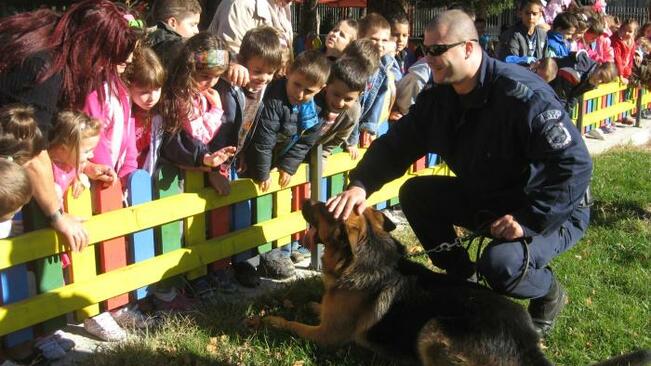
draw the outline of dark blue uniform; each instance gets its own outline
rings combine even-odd
[[[512,214],[524,229],[525,237],[531,238],[529,267],[526,275],[515,289],[511,289],[522,272],[525,260],[523,246],[518,242],[500,242],[487,248],[478,262],[478,268],[494,289],[520,298],[534,298],[544,296],[550,288],[552,275],[547,265],[552,258],[571,247],[583,236],[589,220],[589,208],[582,203],[592,175],[592,163],[584,141],[550,87],[534,74],[520,66],[506,64],[489,57],[484,53],[478,76],[478,85],[470,94],[459,96],[450,85],[438,85],[420,94],[409,113],[394,125],[388,133],[375,141],[356,169],[351,172],[351,185],[363,187],[369,195],[386,183],[403,175],[410,164],[427,153],[438,153],[455,173],[456,177],[425,176],[411,179],[401,188],[400,201],[404,212],[424,247],[432,248],[456,238],[453,224],[487,232],[491,222],[506,214]],[[454,275],[469,276],[473,269],[464,250],[456,249],[450,252],[430,253],[433,263]]]

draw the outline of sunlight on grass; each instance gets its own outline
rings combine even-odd
[[[651,277],[651,152],[640,149],[625,148],[608,153],[595,159],[593,191],[596,200],[592,216],[592,223],[585,238],[575,247],[552,263],[555,272],[568,291],[569,302],[546,343],[546,353],[554,363],[561,365],[584,365],[639,348],[651,348],[651,288],[648,284]],[[202,309],[196,314],[167,317],[160,328],[143,333],[127,342],[111,348],[102,349],[88,360],[89,365],[286,365],[292,366],[323,365],[391,365],[395,364],[357,346],[323,349],[285,333],[259,327],[259,317],[272,313],[311,324],[319,322],[307,307],[308,301],[319,301],[322,288],[320,278],[295,281],[292,285],[249,302],[237,303],[219,303]],[[402,227],[393,234],[413,251],[420,248],[411,229]],[[427,257],[423,255],[413,259],[431,267]]]

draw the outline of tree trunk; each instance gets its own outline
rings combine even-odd
[[[299,32],[301,36],[306,37],[311,34],[318,35],[319,33],[319,19],[317,7],[318,3],[318,0],[304,0],[301,6],[300,13],[300,23]]]
[[[407,5],[411,2],[408,0],[367,0],[367,13],[375,12],[387,17],[394,14],[401,12],[407,13]]]

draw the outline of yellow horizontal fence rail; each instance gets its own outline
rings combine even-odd
[[[284,213],[278,217],[215,238],[207,240],[105,273],[78,280],[71,284],[13,303],[0,306],[0,335],[4,335],[67,313],[75,311],[173,276],[190,272],[216,261],[272,241],[286,241],[288,236],[304,229],[306,225],[301,212]],[[210,186],[199,190],[194,193],[182,193],[145,203],[89,217],[84,224],[90,236],[90,245],[180,220],[187,219],[205,212],[276,192],[284,193],[279,197],[288,197],[285,193],[292,187],[308,183],[308,166],[303,163],[292,179],[289,187],[283,190],[277,185],[278,173],[272,173],[272,185],[268,192],[260,192],[257,185],[249,179],[242,179],[231,182],[231,194],[219,197]],[[63,240],[51,228],[32,232],[13,238],[0,240],[0,270],[64,252]],[[323,177],[344,173],[354,168],[358,161],[353,161],[346,152],[328,157]],[[401,184],[417,173],[407,173],[402,177],[388,184],[369,198],[369,205],[397,197]],[[445,172],[445,169],[435,169],[429,168],[417,174],[430,174]]]
[[[170,277],[198,270],[213,262],[276,240],[277,245],[287,243],[289,236],[304,229],[306,224],[299,211],[291,212],[288,202],[276,202],[274,218],[212,239],[194,238],[190,246],[184,247],[108,272],[75,279],[74,283],[13,303],[0,306],[0,335],[4,335],[42,322],[70,312],[77,311]],[[289,200],[291,196],[289,188],[282,189],[277,185],[278,173],[272,173],[272,187],[268,192],[260,192],[257,185],[249,179],[242,179],[231,182],[231,194],[219,197],[211,187],[195,189],[193,193],[182,193],[126,208],[88,217],[84,224],[90,236],[91,245],[181,220],[186,220],[186,224],[206,212],[278,192],[275,200]],[[64,252],[63,239],[50,228],[31,232],[9,239],[0,240],[0,271]],[[584,99],[612,98],[613,103],[601,106],[588,113],[579,112],[580,119],[587,125],[595,124],[604,119],[639,108],[640,103],[646,104],[651,103],[651,94],[638,91],[633,96],[642,96],[637,100],[624,100],[609,97],[626,90],[625,86],[614,83],[605,85],[584,95]],[[302,164],[291,180],[291,187],[311,183],[313,194],[319,185],[322,178],[346,173],[355,167],[358,162],[351,159],[348,153],[340,153],[330,156],[323,167],[320,166],[321,149],[316,149],[311,169],[320,172],[310,177],[308,164]],[[415,176],[430,175],[454,175],[444,163],[433,167],[417,170],[410,169],[401,177],[386,185],[367,199],[370,205],[387,201],[398,196],[399,189],[405,181]],[[76,253],[73,257],[73,273],[76,264],[82,266],[84,273],[93,270]],[[79,209],[74,212],[90,213],[88,209]]]
[[[574,116],[574,122],[581,133],[585,133],[592,129],[598,128],[607,124],[617,122],[622,116],[631,115],[642,106],[651,103],[651,96],[640,88],[634,88],[618,82],[611,82],[613,83],[604,84],[582,95],[577,106],[578,112]],[[636,126],[639,126],[639,113],[636,117]],[[642,94],[642,98],[638,97]]]

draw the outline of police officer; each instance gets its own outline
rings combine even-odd
[[[551,88],[536,75],[521,66],[506,64],[491,58],[481,50],[472,20],[458,9],[439,14],[427,27],[424,42],[435,86],[421,93],[409,113],[396,123],[387,134],[377,139],[350,175],[351,182],[346,191],[328,201],[328,209],[338,218],[347,218],[354,209],[358,214],[364,210],[366,198],[384,184],[401,176],[413,162],[427,153],[436,153],[451,167],[457,177],[425,176],[409,179],[400,190],[400,202],[407,219],[425,249],[441,248],[441,243],[453,243],[456,237],[453,225],[459,225],[495,238],[477,261],[477,270],[494,290],[516,298],[531,299],[528,309],[539,333],[543,334],[549,330],[566,300],[565,292],[549,267],[550,260],[574,245],[584,235],[590,217],[585,198],[592,172],[592,163],[584,142]],[[454,276],[467,279],[476,271],[464,248],[454,247],[450,250],[428,253],[432,262]]]

